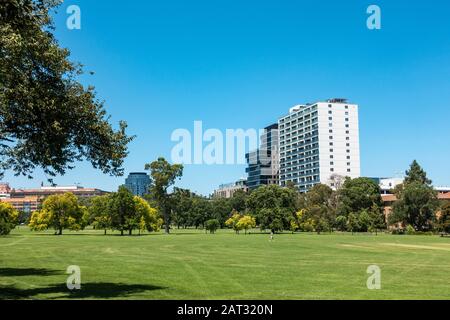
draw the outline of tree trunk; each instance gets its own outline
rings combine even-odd
[[[132,229],[129,229],[129,235],[132,235]]]
[[[123,236],[124,235],[123,230],[122,228],[121,230],[121,236]]]
[[[58,231],[58,235],[62,235],[62,228],[60,227]]]
[[[104,231],[104,235],[106,235],[107,230],[105,228]]]

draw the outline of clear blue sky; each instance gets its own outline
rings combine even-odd
[[[55,19],[56,34],[61,44],[72,51],[72,59],[84,63],[86,71],[93,70],[96,75],[83,77],[83,82],[95,85],[115,125],[121,118],[129,123],[129,133],[138,135],[130,146],[130,153],[125,163],[126,172],[141,171],[146,163],[161,155],[169,158],[174,143],[170,141],[170,133],[177,128],[192,128],[194,120],[202,120],[205,128],[261,128],[275,121],[287,112],[291,105],[342,96],[360,105],[360,139],[362,176],[391,176],[404,171],[413,159],[417,159],[437,185],[449,185],[450,131],[450,1],[365,1],[359,0],[333,1],[197,0],[141,1],[65,1]],[[179,185],[205,194],[210,192],[220,183],[233,181],[244,175],[245,165],[223,166],[192,165],[186,167]],[[124,181],[124,177],[110,177],[92,169],[89,163],[83,163],[63,177],[56,177],[55,182],[62,185],[78,182],[85,186],[113,190]],[[79,5],[82,13],[82,29],[69,31],[65,26],[66,8],[73,3]],[[380,5],[382,14],[382,29],[373,31],[366,29],[366,8],[371,4]],[[15,187],[38,186],[45,178],[39,170],[32,181],[7,174],[5,179]]]

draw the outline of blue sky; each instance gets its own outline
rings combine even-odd
[[[86,71],[96,71],[93,76],[83,76],[82,81],[95,86],[115,124],[121,119],[128,121],[130,133],[138,136],[130,145],[130,153],[125,163],[126,172],[143,170],[145,164],[161,155],[168,158],[175,143],[170,140],[171,132],[178,128],[193,129],[193,120],[202,120],[204,128],[262,128],[286,113],[292,105],[335,97],[344,97],[360,105],[360,129],[361,171],[363,176],[392,176],[405,170],[413,159],[417,159],[437,185],[450,185],[449,157],[450,115],[450,7],[449,1],[299,1],[231,0],[205,1],[98,1],[64,1],[55,18],[56,34],[61,44],[71,50],[73,60],[83,62]],[[245,165],[187,165],[179,185],[206,194],[212,191],[218,184],[235,180],[244,175]],[[79,183],[85,186],[114,190],[123,182],[125,177],[110,177],[92,169],[89,163],[78,163],[76,169],[54,180],[61,185]],[[381,7],[382,30],[369,30],[366,26],[366,9],[372,3]],[[66,8],[73,3],[81,8],[82,30],[66,29]],[[15,187],[37,187],[45,177],[37,170],[34,181],[6,174],[5,180]]]

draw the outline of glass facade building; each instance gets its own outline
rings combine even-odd
[[[147,193],[148,193],[148,189],[150,185],[150,178],[147,173],[141,172],[131,172],[125,180],[125,186],[135,195],[142,196]]]
[[[262,185],[275,184],[279,184],[279,165],[278,161],[279,157],[278,150],[278,124],[276,123],[265,128],[260,140],[261,142],[259,148],[246,154],[246,158],[247,166],[246,170],[247,176],[247,187],[250,189],[254,189]]]

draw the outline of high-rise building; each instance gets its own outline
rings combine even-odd
[[[265,128],[260,140],[261,141],[260,146],[257,150],[254,150],[246,154],[247,168],[246,167],[247,179],[247,185],[249,189],[255,189],[261,185],[274,184],[279,184],[279,172],[278,131],[278,122]]]
[[[147,173],[143,172],[131,172],[125,180],[125,186],[135,195],[142,196],[147,193],[150,185],[151,180]]]
[[[318,102],[313,104],[299,105],[293,107],[289,110],[289,114],[279,119],[280,177],[280,185],[286,185],[290,180],[302,192],[306,192],[314,185],[320,183],[327,184],[333,188],[336,176],[355,178],[360,176],[359,130],[358,119],[358,105],[348,103],[346,99],[331,99],[324,102]]]

